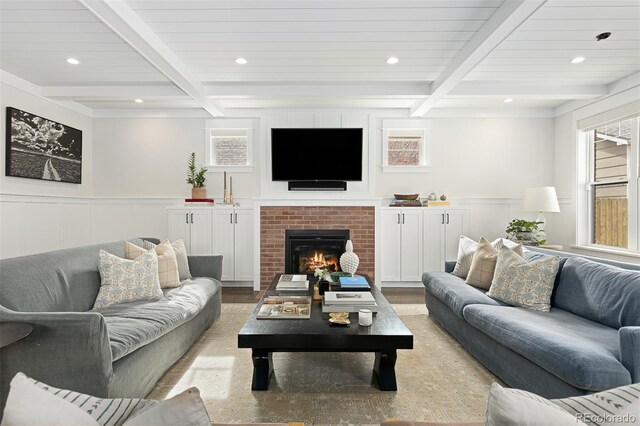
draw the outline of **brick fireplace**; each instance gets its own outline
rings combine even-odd
[[[285,271],[285,230],[289,229],[302,230],[326,230],[349,229],[354,248],[354,252],[360,257],[358,272],[367,274],[374,280],[375,258],[375,208],[371,206],[321,206],[317,207],[301,206],[261,206],[260,211],[260,286],[262,290],[269,285],[274,274]]]

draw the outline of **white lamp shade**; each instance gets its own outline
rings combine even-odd
[[[556,191],[555,187],[550,186],[546,187],[530,188],[526,190],[523,210],[529,212],[560,212]]]

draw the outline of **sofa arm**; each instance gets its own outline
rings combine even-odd
[[[188,257],[189,268],[193,277],[211,277],[219,281],[220,281],[222,274],[222,265],[223,255],[192,255]]]
[[[107,389],[113,375],[111,351],[104,316],[95,312],[15,312],[0,306],[0,322],[18,322],[32,324],[33,330],[27,337],[3,348],[0,358],[0,406],[4,406],[9,388],[9,383],[17,372],[23,372],[28,376],[54,386],[99,396],[107,396]]]
[[[622,364],[630,371],[632,382],[636,383],[640,382],[640,326],[627,326],[619,329],[620,352]]]

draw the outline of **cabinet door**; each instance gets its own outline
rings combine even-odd
[[[406,209],[401,211],[401,226],[402,232],[400,257],[401,255],[401,281],[420,281],[422,274],[422,213],[420,209]]]
[[[425,210],[423,213],[423,266],[424,272],[437,271],[444,271],[444,239],[446,216],[444,210]]]
[[[236,281],[249,281],[253,280],[253,256],[254,252],[253,235],[253,210],[237,210],[234,214],[234,273]]]
[[[469,221],[469,214],[467,210],[447,210],[446,213],[445,224],[446,222],[445,231],[445,239],[444,250],[445,260],[456,260],[458,251],[459,239],[461,235],[468,235]]]
[[[191,254],[196,255],[206,255],[213,254],[213,248],[212,244],[213,240],[212,225],[212,210],[199,210],[195,209],[190,211],[191,231]]]
[[[213,253],[223,256],[222,267],[222,281],[231,281],[235,280],[234,271],[234,254],[233,250],[234,228],[234,217],[233,210],[224,209],[215,211],[213,221],[213,233],[215,237],[213,244]]]
[[[191,240],[190,236],[191,230],[190,217],[188,209],[177,209],[168,211],[168,238],[172,241],[183,238],[188,254],[191,254]]]
[[[400,255],[401,243],[401,214],[399,210],[393,210],[383,210],[381,214],[381,281],[401,281]]]

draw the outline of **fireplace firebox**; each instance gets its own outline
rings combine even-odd
[[[344,230],[285,230],[285,273],[296,274],[306,274],[313,273],[318,267],[327,269],[332,272],[336,272],[340,271],[339,261],[340,257],[345,251],[346,242],[349,238],[350,231],[346,229]]]

